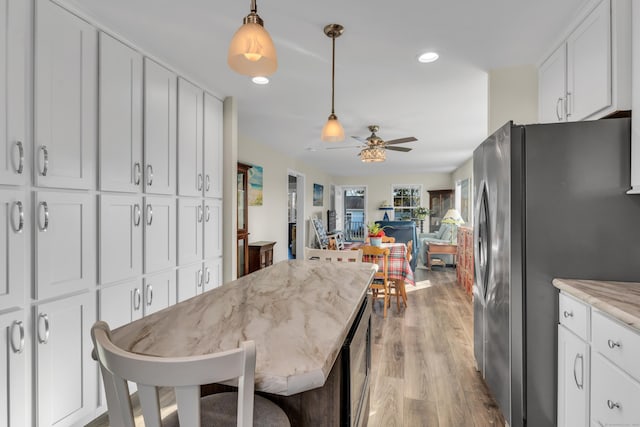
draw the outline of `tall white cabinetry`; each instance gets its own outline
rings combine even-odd
[[[600,118],[620,110],[630,110],[631,103],[631,2],[627,0],[601,0],[581,21],[577,23],[568,36],[560,45],[539,67],[539,122],[577,121]]]

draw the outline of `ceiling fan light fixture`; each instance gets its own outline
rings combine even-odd
[[[418,56],[418,61],[422,63],[429,63],[434,62],[439,58],[439,54],[435,52],[426,52]]]
[[[251,0],[251,12],[243,20],[243,24],[236,32],[231,41],[228,52],[228,65],[237,73],[251,77],[263,76],[268,76],[274,73],[277,69],[277,57],[275,47],[269,33],[265,30],[263,21],[257,13],[256,0]]]
[[[378,162],[382,162],[386,160],[386,153],[384,148],[378,147],[369,147],[363,149],[360,153],[360,157],[361,161],[367,163]]]
[[[345,138],[344,130],[337,117],[334,110],[335,75],[335,39],[343,33],[344,27],[339,24],[329,24],[324,27],[324,33],[332,39],[332,77],[331,100],[331,113],[322,131],[321,139],[324,141],[333,142],[339,142],[344,140]]]
[[[329,117],[326,123],[323,128],[322,133],[321,140],[329,142],[337,142],[345,140],[345,134],[344,129],[338,119],[336,115],[332,113]]]
[[[263,76],[257,76],[252,78],[252,82],[258,85],[265,85],[269,83],[269,79],[267,77]]]

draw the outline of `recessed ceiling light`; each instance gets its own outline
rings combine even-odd
[[[253,83],[260,85],[265,85],[269,83],[269,79],[267,77],[261,76],[257,76],[252,78]]]
[[[418,61],[422,63],[428,63],[436,61],[439,57],[439,55],[435,52],[427,52],[422,54],[418,57]]]

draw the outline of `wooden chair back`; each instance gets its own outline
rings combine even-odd
[[[395,243],[396,241],[395,237],[391,236],[385,236],[382,236],[382,243]],[[370,244],[370,238],[368,237],[365,238],[365,243]]]
[[[411,263],[412,258],[413,244],[413,240],[409,240],[407,243],[406,248],[407,246],[406,256],[407,262]]]
[[[380,264],[379,261],[382,260],[382,266],[374,275],[370,288],[372,291],[372,299],[379,298],[378,293],[382,292],[382,297],[384,302],[383,311],[383,317],[386,317],[387,309],[389,302],[389,288],[388,269],[390,250],[389,248],[376,247],[370,245],[366,245],[361,248],[364,261]]]
[[[227,351],[201,356],[171,358],[146,356],[127,352],[114,345],[111,339],[111,332],[106,322],[98,321],[92,327],[91,334],[94,345],[94,354],[98,359],[105,387],[110,425],[114,427],[135,427],[127,380],[136,383],[141,406],[146,427],[162,427],[157,386],[169,386],[175,388],[179,422],[183,426],[200,426],[200,385],[238,379],[237,426],[248,427],[253,426],[254,382],[256,355],[255,344],[252,340],[241,343],[239,348]]]
[[[337,262],[347,262],[362,263],[362,252],[360,249],[356,250],[325,250],[305,247],[305,260],[315,260]]]

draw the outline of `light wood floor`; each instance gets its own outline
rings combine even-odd
[[[385,320],[382,316],[382,301],[376,301],[372,323],[372,383],[369,427],[411,426],[448,427],[467,426],[471,427],[504,426],[504,421],[494,401],[479,374],[475,369],[473,351],[473,307],[470,299],[456,283],[455,269],[449,268],[434,271],[416,270],[417,289],[408,288],[408,308],[398,311],[394,299]]]
[[[369,427],[418,426],[439,427],[478,427],[503,426],[504,422],[494,401],[474,366],[473,347],[473,311],[471,301],[457,284],[454,269],[448,268],[430,272],[420,269],[416,269],[416,281],[420,284],[416,288],[408,287],[408,308],[398,311],[394,299],[386,319],[382,319],[382,301],[376,301],[372,322],[372,373]],[[107,427],[109,422],[105,416],[90,423],[90,427]],[[163,394],[162,405],[173,405],[172,394],[168,396]],[[143,425],[139,416],[139,409],[136,404],[136,425]]]

